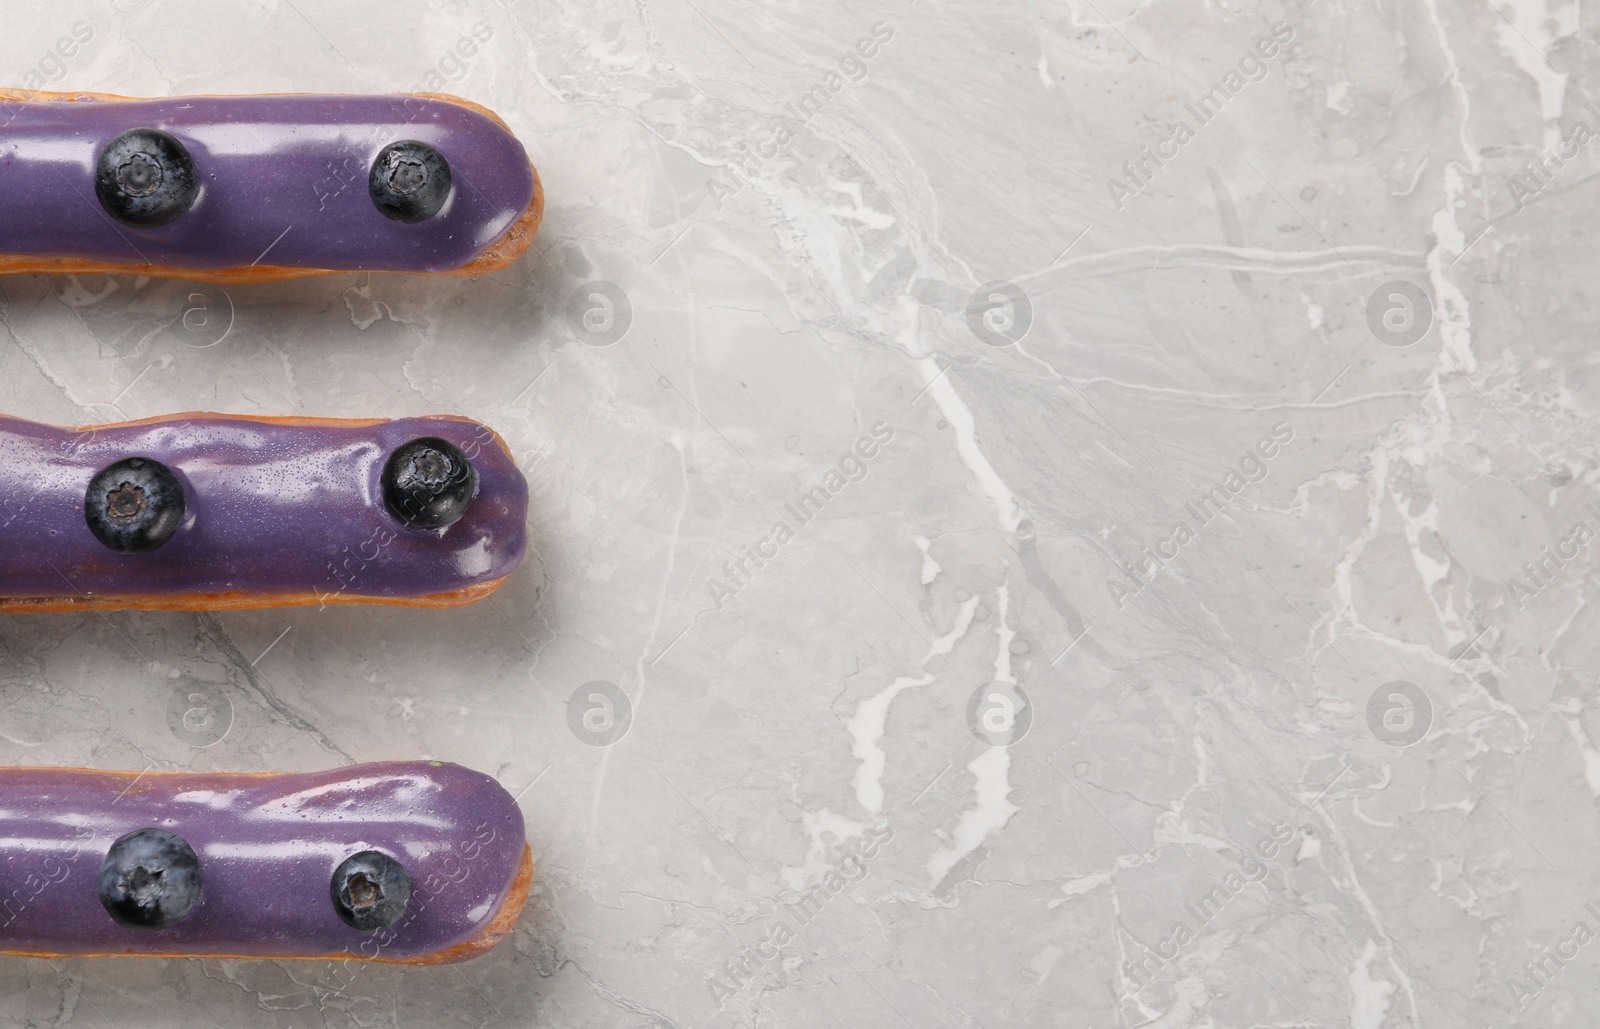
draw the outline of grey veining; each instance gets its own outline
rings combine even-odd
[[[437,757],[484,769],[520,798],[537,861],[534,895],[515,934],[493,954],[455,969],[370,968],[346,982],[318,963],[0,960],[0,1025],[1096,1026],[1581,1027],[1600,1001],[1597,977],[1600,623],[1600,373],[1592,336],[1600,39],[1577,3],[1033,4],[559,4],[534,0],[415,0],[397,5],[73,0],[12,24],[0,44],[14,85],[128,93],[445,90],[493,107],[525,141],[548,190],[547,220],[527,255],[506,272],[469,280],[356,275],[228,290],[121,275],[0,281],[0,410],[66,425],[186,411],[388,417],[453,411],[493,425],[516,451],[532,489],[529,560],[490,600],[453,612],[352,609],[12,617],[0,624],[0,744],[15,762],[126,768],[312,768],[364,759]]]

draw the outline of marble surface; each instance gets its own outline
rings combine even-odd
[[[1039,4],[401,1],[396,3],[69,1],[9,21],[0,49],[11,85],[135,94],[446,89],[495,108],[527,144],[549,195],[536,247],[507,271],[468,281],[357,274],[228,290],[121,275],[0,280],[0,410],[53,423],[102,422],[188,410],[338,416],[469,415],[503,433],[532,484],[531,556],[494,597],[454,612],[369,609],[12,616],[0,623],[0,743],[12,763],[140,769],[312,769],[390,757],[455,760],[494,774],[521,802],[538,866],[533,895],[513,936],[485,958],[442,968],[367,967],[353,979],[320,962],[0,959],[0,1026],[391,1026],[1440,1027],[1589,1026],[1600,997],[1600,704],[1600,539],[1600,361],[1590,343],[1600,26],[1575,3]]]

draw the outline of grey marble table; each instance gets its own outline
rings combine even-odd
[[[457,611],[343,609],[12,616],[0,623],[0,742],[9,763],[139,769],[309,770],[387,757],[453,760],[493,773],[521,802],[537,864],[533,895],[512,937],[470,964],[338,974],[323,962],[0,959],[0,1026],[533,1026],[1586,1027],[1600,998],[1600,703],[1599,357],[1593,351],[1600,31],[1592,4],[1542,3],[1099,4],[367,2],[72,0],[15,11],[0,42],[7,85],[131,94],[448,91],[493,107],[526,143],[549,193],[535,247],[507,271],[470,280],[356,274],[228,289],[121,275],[0,279],[0,411],[73,425],[189,411],[381,417],[450,412],[485,420],[506,437],[531,483],[531,556],[496,595]]]

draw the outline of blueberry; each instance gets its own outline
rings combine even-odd
[[[357,930],[370,932],[396,924],[404,913],[411,895],[411,879],[404,866],[389,856],[378,851],[366,850],[348,857],[335,870],[330,885],[330,894],[335,910],[344,922]]]
[[[443,207],[450,193],[452,180],[450,168],[444,157],[435,149],[418,141],[406,140],[389,144],[381,150],[373,162],[369,176],[369,192],[378,210],[389,218],[408,223],[423,221],[432,217]]]
[[[476,488],[476,474],[465,454],[453,444],[435,437],[423,437],[409,442],[396,449],[385,464],[382,476],[382,486],[386,505],[393,514],[409,527],[428,530],[442,528],[456,522],[464,513]]]
[[[189,914],[200,899],[201,883],[198,858],[191,846],[181,837],[161,829],[145,828],[122,836],[113,843],[99,872],[99,894],[101,902],[112,918],[124,927],[144,929],[163,929],[175,924]]]
[[[167,542],[178,529],[184,517],[185,505],[182,487],[171,470],[159,462],[144,458],[128,458],[103,468],[91,479],[85,495],[84,511],[89,530],[108,548],[121,553],[137,553],[152,550]]]
[[[151,128],[135,128],[116,136],[100,151],[95,176],[95,190],[102,207],[115,218],[130,225],[145,227],[161,226],[175,220],[192,206],[198,192],[199,185],[193,161],[185,147],[170,134]]]

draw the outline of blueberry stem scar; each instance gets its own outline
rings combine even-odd
[[[367,850],[350,856],[335,869],[330,885],[330,895],[336,912],[347,925],[360,931],[370,932],[393,925],[403,916],[411,895],[411,879],[405,867],[390,856],[377,851]]]
[[[138,227],[159,227],[172,222],[189,210],[196,200],[199,184],[193,159],[182,143],[169,133],[149,128],[135,128],[117,135],[101,149],[96,166],[95,187],[97,198],[108,213],[125,224]]]
[[[119,924],[128,928],[149,930],[164,929],[180,921],[190,913],[200,899],[201,883],[198,857],[190,845],[180,836],[157,828],[145,828],[122,836],[112,844],[99,872],[99,896],[108,914]]]
[[[432,147],[416,140],[403,140],[386,145],[374,159],[369,175],[369,193],[377,209],[388,218],[405,223],[424,222],[440,212],[449,197],[452,181],[450,166],[442,154]]]
[[[168,542],[181,526],[185,510],[183,488],[170,468],[155,460],[135,457],[122,460],[104,468],[91,479],[84,498],[85,519],[91,532],[105,546],[120,553],[143,553],[157,548]]]
[[[384,466],[382,485],[386,505],[392,514],[408,527],[425,530],[441,529],[459,520],[465,513],[475,491],[477,479],[474,467],[461,449],[448,441],[435,437],[424,437],[411,441],[396,449]]]

